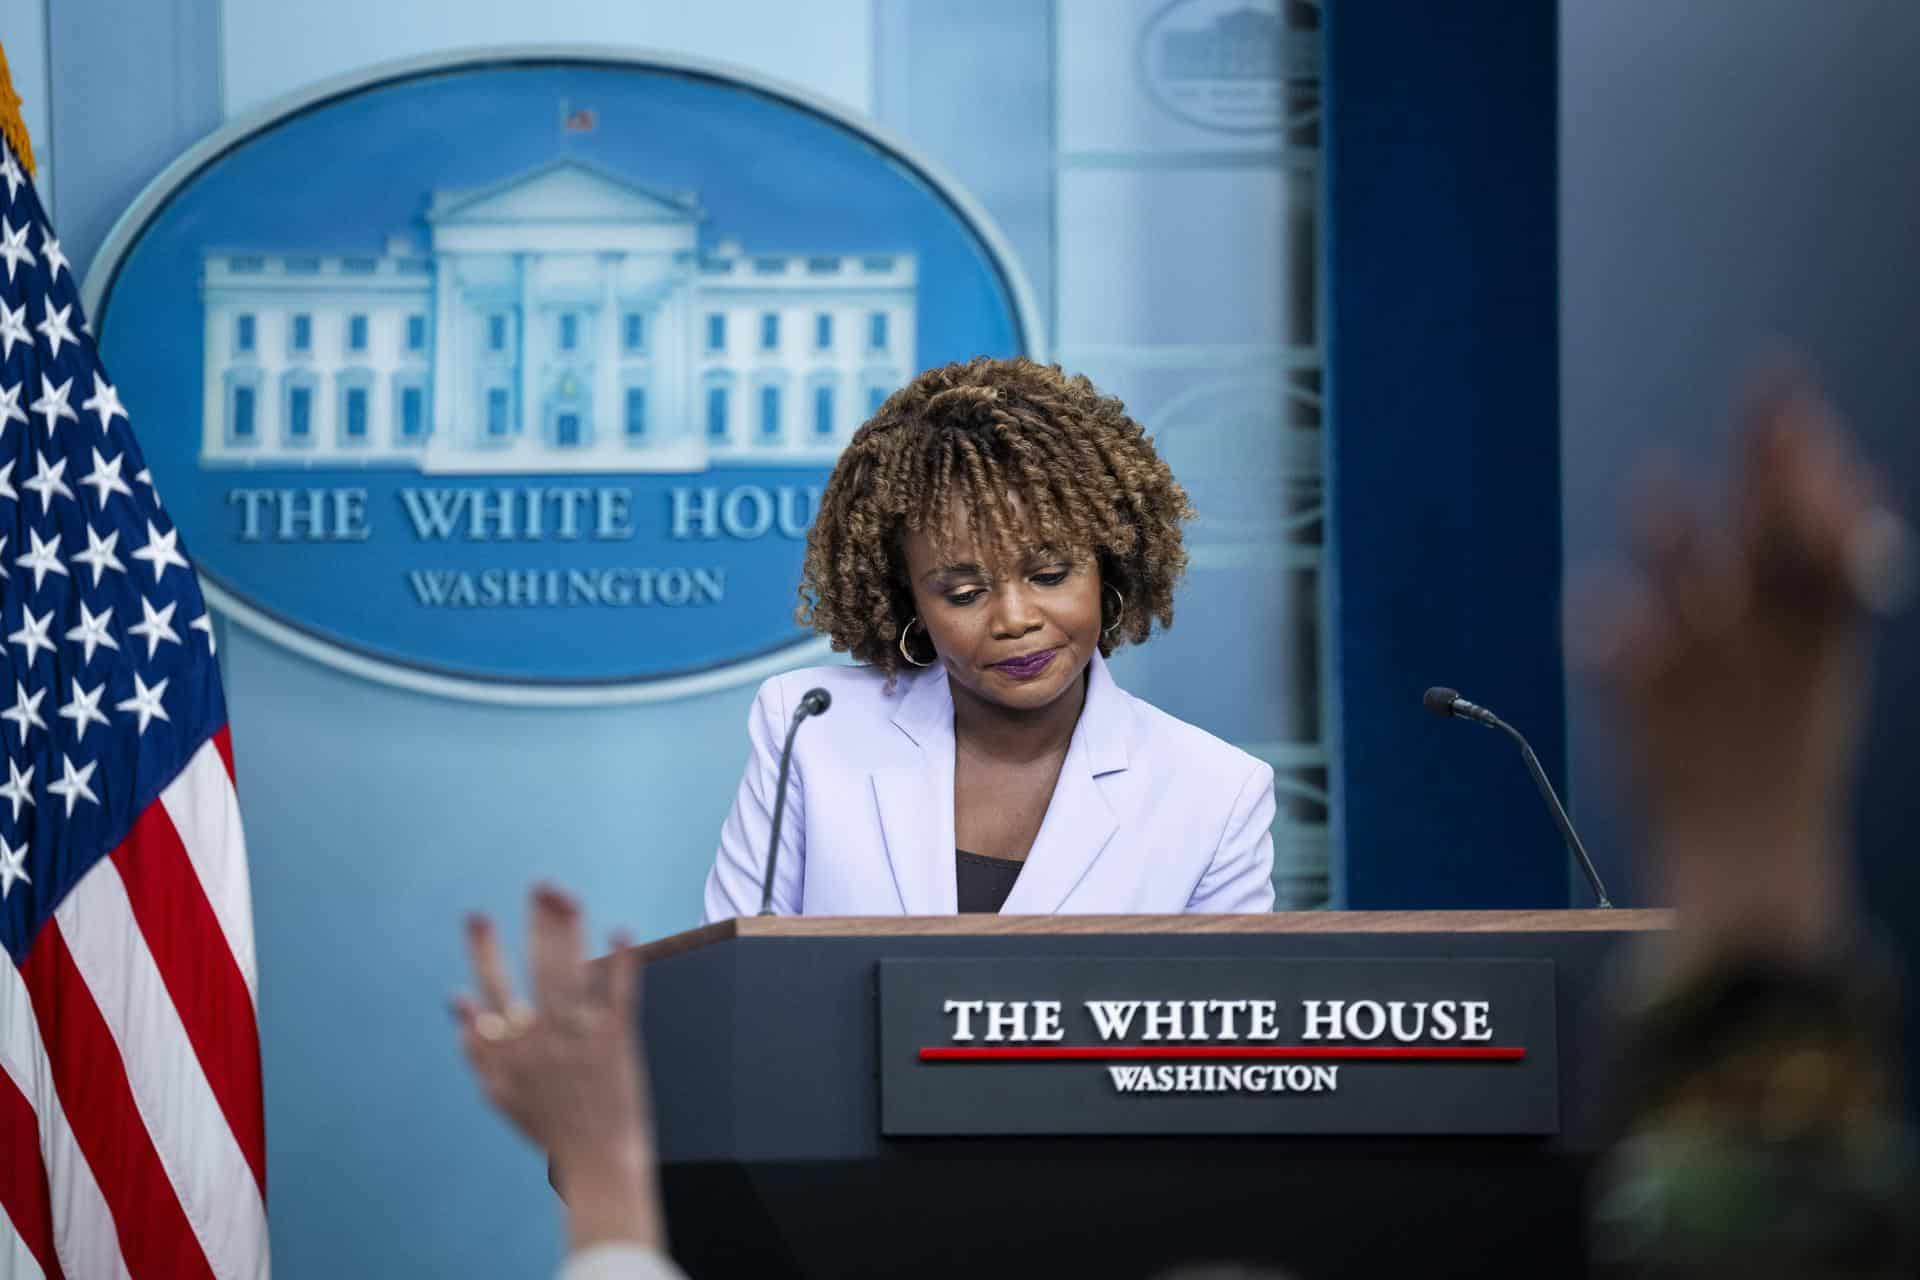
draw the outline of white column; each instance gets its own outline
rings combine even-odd
[[[519,435],[514,444],[514,452],[537,453],[540,449],[540,416],[537,400],[535,369],[536,352],[545,350],[545,344],[537,341],[530,255],[524,252],[514,254],[519,316],[514,338],[517,357]]]
[[[260,380],[256,394],[256,430],[260,444],[260,451],[278,457],[292,454],[281,433],[282,402],[281,389],[283,377],[287,370],[289,330],[291,325],[291,311],[282,307],[272,313],[276,321],[271,328],[256,320],[256,350],[260,357]],[[272,335],[271,340],[265,336],[269,331]],[[262,308],[262,316],[268,313]]]
[[[468,366],[464,347],[465,329],[458,321],[454,297],[457,266],[453,254],[436,255],[434,262],[432,379],[429,398],[431,407],[428,455],[458,452],[467,442],[462,424],[471,432],[474,419],[469,402],[471,388],[465,385]]]
[[[695,295],[691,269],[675,268],[669,290],[657,308],[649,335],[652,379],[658,398],[657,419],[664,425],[669,424],[686,443],[698,447],[704,457],[704,434],[695,403],[697,375],[689,344]]]
[[[620,386],[621,319],[615,285],[626,258],[622,253],[604,253],[599,256],[601,275],[601,294],[596,363],[593,389],[592,428],[594,432],[594,453],[604,456],[618,456],[625,448],[625,408]]]
[[[208,357],[203,363],[203,387],[202,458],[223,455],[226,429],[226,373],[233,366],[232,330],[235,323],[234,312],[226,303],[209,304],[205,309],[204,349]]]

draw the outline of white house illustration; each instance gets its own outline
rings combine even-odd
[[[704,213],[692,196],[649,191],[574,160],[562,159],[484,190],[432,193],[427,251],[395,236],[380,256],[208,252],[202,268],[206,352],[202,462],[209,465],[413,466],[430,473],[696,471],[721,463],[819,463],[835,457],[858,426],[915,366],[916,262],[908,253],[747,255],[732,241],[704,254],[697,241]]]

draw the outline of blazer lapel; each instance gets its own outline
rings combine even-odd
[[[895,758],[872,768],[870,777],[886,853],[905,914],[954,914],[958,911],[953,806],[954,784],[954,747],[952,705],[944,671],[937,669],[915,676],[891,720],[900,732]]]
[[[1098,779],[1127,769],[1127,742],[1131,711],[1126,694],[1115,685],[1098,653],[1089,664],[1087,696],[1046,815],[1025,864],[1002,909],[1002,914],[1046,914],[1058,911],[1117,833],[1118,821]]]

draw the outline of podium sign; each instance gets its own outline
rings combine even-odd
[[[1548,960],[1192,958],[1080,957],[882,959],[878,966],[881,1132],[888,1137],[949,1135],[1200,1134],[1551,1135],[1559,1130],[1554,964]]]

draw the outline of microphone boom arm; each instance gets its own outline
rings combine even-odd
[[[767,859],[763,880],[762,902],[758,914],[762,916],[776,915],[771,906],[779,848],[779,842],[794,744],[799,727],[810,717],[824,714],[831,705],[831,695],[825,688],[813,688],[802,696],[791,719],[780,758]]]
[[[1595,896],[1597,908],[1609,909],[1613,906],[1593,864],[1536,755],[1523,735],[1496,715],[1481,708],[1476,708],[1481,714],[1471,718],[1487,727],[1501,731],[1508,735],[1518,747],[1529,772],[1576,861]]]

